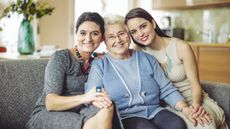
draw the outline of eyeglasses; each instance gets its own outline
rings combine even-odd
[[[106,41],[113,42],[116,40],[116,37],[119,37],[117,38],[122,39],[127,37],[127,32],[120,32],[116,35],[107,35],[109,36],[105,37]]]

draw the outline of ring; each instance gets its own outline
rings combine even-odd
[[[103,89],[99,86],[96,87],[96,92],[101,92],[102,90]]]

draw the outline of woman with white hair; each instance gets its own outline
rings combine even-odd
[[[169,80],[165,76],[163,71],[157,61],[154,57],[146,53],[129,49],[129,47],[131,40],[125,26],[123,17],[111,15],[104,18],[105,22],[105,32],[104,37],[106,46],[108,50],[103,59],[94,60],[93,62],[85,88],[86,93],[95,86],[104,88],[104,89],[108,94],[110,98],[115,104],[122,120],[123,125],[125,129],[185,129],[187,128],[184,121],[180,117],[164,108],[160,106],[160,99],[164,100],[170,105],[178,110],[183,110],[188,107],[183,98],[177,90]],[[191,115],[186,114],[189,119],[193,119]]]

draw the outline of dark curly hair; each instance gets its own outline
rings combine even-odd
[[[85,12],[81,14],[78,19],[76,23],[76,29],[75,27],[76,32],[75,30],[76,34],[78,30],[80,25],[84,22],[86,21],[90,21],[96,23],[100,28],[102,34],[103,36],[105,31],[104,26],[104,21],[103,17],[99,14],[95,12]]]

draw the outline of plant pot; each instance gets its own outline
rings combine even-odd
[[[33,29],[31,24],[27,17],[25,17],[22,21],[19,28],[18,41],[18,52],[22,55],[29,55],[33,54],[33,53],[35,50],[35,44],[34,40]]]

